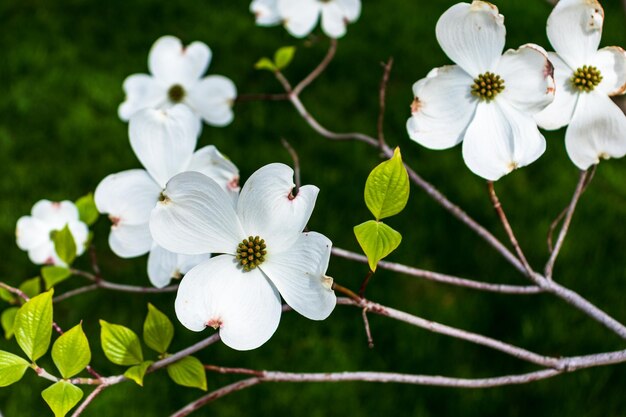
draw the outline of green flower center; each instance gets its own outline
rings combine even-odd
[[[481,100],[488,101],[492,100],[505,89],[504,80],[500,76],[490,72],[488,72],[479,75],[474,81],[471,87],[471,94]]]
[[[588,92],[593,91],[596,86],[601,82],[603,78],[599,70],[594,66],[589,66],[585,65],[577,69],[572,76],[570,80],[576,89],[582,92]]]
[[[174,103],[178,103],[182,102],[185,97],[186,93],[185,89],[181,86],[181,85],[177,84],[171,87],[168,91],[168,96],[170,101]]]
[[[265,261],[266,249],[265,241],[258,236],[254,237],[250,236],[248,238],[243,240],[237,247],[237,258],[244,271],[249,271],[255,268]]]

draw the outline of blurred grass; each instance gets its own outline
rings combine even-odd
[[[94,2],[83,0],[5,0],[0,3],[1,82],[0,111],[0,248],[6,261],[0,264],[0,278],[15,283],[39,273],[14,243],[14,224],[40,198],[73,200],[92,190],[106,174],[140,166],[129,147],[125,124],[116,117],[116,106],[123,100],[122,81],[129,74],[145,71],[149,46],[162,34],[178,35],[186,44],[197,39],[208,43],[215,54],[209,72],[232,77],[241,93],[281,91],[270,74],[253,71],[253,62],[283,45],[298,45],[298,52],[286,75],[294,81],[303,77],[325,53],[326,42],[321,39],[309,45],[289,37],[282,28],[258,28],[247,10],[249,2],[227,0],[163,2],[148,0]],[[410,2],[403,0],[365,1],[362,17],[339,43],[338,57],[302,99],[322,123],[335,130],[375,132],[380,62],[394,55],[395,63],[389,88],[386,132],[390,145],[401,145],[404,157],[425,177],[497,235],[505,239],[489,204],[484,183],[465,168],[458,148],[440,152],[426,150],[409,141],[404,127],[412,98],[411,85],[432,68],[449,62],[436,43],[434,28],[437,17],[455,1]],[[584,371],[529,385],[476,391],[409,386],[356,383],[337,384],[263,385],[224,398],[196,414],[225,416],[290,414],[316,416],[365,415],[434,416],[447,415],[486,416],[623,415],[626,404],[626,365]],[[292,313],[284,315],[276,335],[258,351],[240,353],[218,344],[198,354],[205,363],[293,371],[379,370],[470,377],[481,377],[529,371],[535,368],[494,352],[377,317],[370,317],[376,348],[367,349],[359,311],[339,306],[329,320],[317,324]],[[376,152],[358,143],[331,143],[314,134],[286,103],[245,103],[236,106],[236,121],[224,130],[205,126],[200,145],[214,144],[237,163],[244,179],[260,166],[274,161],[291,162],[279,138],[286,137],[301,155],[303,182],[322,188],[310,227],[329,236],[337,246],[358,251],[351,226],[370,218],[362,200],[362,188],[369,171],[378,161]],[[550,296],[509,296],[482,293],[440,285],[382,271],[374,277],[367,294],[373,299],[440,322],[482,333],[549,355],[570,355],[622,348],[624,342],[591,320]],[[626,161],[602,163],[592,185],[583,198],[556,267],[556,280],[582,293],[621,321],[626,321],[624,248],[626,204]],[[404,233],[404,242],[389,259],[420,267],[494,282],[523,283],[523,279],[485,244],[415,187],[407,210],[388,222]],[[578,174],[564,152],[562,131],[547,135],[548,151],[538,162],[498,182],[499,195],[531,263],[538,266],[547,259],[545,237],[550,222],[568,202]],[[98,318],[132,327],[139,333],[149,300],[173,317],[173,294],[149,297],[99,291],[55,306],[55,319],[66,329],[83,319],[94,350],[94,367],[104,374],[118,374],[123,370],[107,362],[98,346]],[[143,390],[129,382],[106,390],[84,415],[162,416],[201,396],[200,392],[174,386],[162,372],[148,377]],[[507,21],[507,48],[532,41],[548,47],[544,25],[551,8],[544,0],[497,2]],[[5,417],[51,415],[38,394],[48,383],[29,372],[20,384],[0,390],[0,409]],[[123,261],[111,254],[106,242],[108,225],[102,219],[94,227],[102,265],[108,280],[146,286],[145,258]],[[618,1],[605,2],[606,19],[602,45],[626,45],[625,16]],[[339,283],[356,289],[365,273],[365,267],[333,258],[329,272]],[[178,325],[173,351],[186,346],[209,334],[193,334]],[[209,374],[209,390],[237,378]],[[16,351],[15,342],[0,340],[0,349]],[[61,292],[80,284],[78,278],[59,287]]]

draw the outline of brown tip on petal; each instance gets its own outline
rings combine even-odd
[[[334,280],[332,277],[324,275],[323,277],[322,275],[322,285],[326,288],[330,290],[332,290],[332,285],[333,287]]]
[[[507,168],[509,173],[513,171],[519,167],[518,163],[514,161],[510,162]]]
[[[207,327],[211,327],[216,330],[221,327],[223,323],[222,322],[220,318],[213,318],[209,320],[208,320],[206,324]]]
[[[59,202],[52,202],[51,204],[54,209],[59,209],[61,207],[61,203]]]
[[[238,190],[239,188],[239,176],[237,176],[235,177],[229,181],[227,185],[228,189],[233,190]]]
[[[109,218],[112,224],[112,227],[116,227],[120,222],[121,221],[120,217],[117,217],[110,215]]]
[[[422,105],[422,104],[419,98],[417,97],[415,97],[410,107],[411,108],[411,112],[414,113],[418,112],[421,109]]]
[[[605,152],[602,152],[598,155],[599,159],[603,159],[606,160],[610,159],[610,155],[609,154]]]

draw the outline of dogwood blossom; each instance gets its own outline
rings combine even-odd
[[[261,26],[273,26],[279,24],[281,21],[281,17],[278,10],[277,5],[277,0],[253,0],[250,6],[250,11],[254,14],[256,19],[256,23]]]
[[[142,110],[130,119],[129,134],[132,148],[145,169],[133,169],[110,175],[102,180],[95,191],[95,202],[99,212],[108,214],[112,224],[109,239],[109,244],[114,253],[123,258],[131,258],[143,255],[149,252],[148,267],[148,275],[152,284],[157,287],[164,287],[174,278],[179,278],[200,261],[210,258],[209,252],[190,257],[169,252],[155,244],[151,236],[148,224],[151,210],[155,207],[168,179],[183,171],[196,171],[215,179],[229,196],[232,205],[236,200],[239,189],[238,182],[238,170],[234,164],[222,156],[214,146],[208,146],[194,152],[197,140],[194,117],[190,110],[181,104],[165,110]]]
[[[237,350],[255,349],[265,343],[277,329],[281,314],[281,295],[289,306],[311,320],[322,320],[328,317],[336,305],[336,297],[331,288],[332,279],[325,276],[332,244],[328,238],[316,232],[302,233],[313,210],[319,189],[310,185],[302,186],[294,196],[293,170],[284,164],[269,164],[256,171],[244,185],[236,205],[232,205],[223,188],[210,178],[194,172],[186,172],[178,175],[169,181],[161,200],[151,214],[150,227],[155,241],[168,250],[191,255],[208,252],[219,254],[193,268],[182,278],[175,303],[176,314],[181,323],[192,331],[201,331],[207,327],[217,328],[224,343]]]
[[[145,74],[134,74],[125,79],[123,86],[127,99],[119,106],[118,113],[122,120],[127,121],[138,111],[144,109],[166,109],[180,103],[187,105],[196,114],[199,127],[202,119],[209,125],[224,126],[232,122],[233,118],[232,106],[237,94],[235,84],[229,79],[220,75],[213,75],[202,78],[208,67],[212,57],[212,52],[206,44],[197,41],[185,47],[178,38],[171,36],[163,36],[155,42],[149,53],[148,64],[151,75]]]
[[[602,32],[604,13],[600,4],[594,0],[560,0],[550,15],[547,25],[548,38],[556,53],[550,52],[549,57],[554,65],[557,88],[555,101],[535,117],[539,126],[550,130],[557,129],[569,124],[565,137],[566,150],[570,158],[580,169],[585,170],[603,159],[623,157],[626,153],[626,116],[609,97],[626,93],[626,52],[622,48],[615,46],[606,47],[598,50]]]
[[[543,154],[546,144],[532,116],[552,102],[554,95],[553,69],[544,50],[535,44],[524,45],[516,50],[508,50],[502,55],[505,42],[504,18],[493,4],[475,0],[472,4],[460,3],[449,8],[440,18],[436,26],[437,40],[448,57],[456,64],[435,69],[413,86],[415,99],[412,105],[412,117],[408,120],[407,129],[411,139],[430,149],[446,149],[463,142],[462,150],[464,161],[471,171],[485,179],[494,181],[520,167],[530,164]]]
[[[17,221],[16,232],[17,244],[19,248],[28,252],[29,259],[35,264],[49,264],[65,266],[65,262],[58,256],[51,236],[53,232],[63,230],[67,224],[76,245],[76,255],[81,255],[85,250],[88,237],[88,228],[86,224],[79,220],[79,213],[75,204],[69,201],[53,202],[46,200],[40,200],[32,207],[31,216],[23,216]]]

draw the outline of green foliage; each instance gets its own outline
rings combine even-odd
[[[101,329],[101,344],[106,357],[112,362],[119,365],[130,366],[140,364],[143,360],[143,355],[139,338],[132,330],[120,325],[112,324],[100,319]]]
[[[97,220],[99,216],[99,213],[96,206],[93,193],[90,193],[78,199],[75,204],[79,212],[79,217],[81,221],[85,223],[89,226],[93,225]]]
[[[66,224],[64,228],[59,231],[55,231],[51,232],[51,237],[55,247],[55,250],[60,259],[68,265],[71,265],[76,257],[77,251],[77,247],[72,234],[70,230],[68,225]]]
[[[143,381],[145,374],[147,370],[155,361],[145,361],[140,364],[133,366],[126,370],[124,376],[136,382],[139,386],[143,386]]]
[[[59,381],[42,391],[41,395],[53,412],[56,417],[63,417],[83,398],[83,391],[76,386],[66,381]]]
[[[18,307],[10,307],[3,311],[0,317],[0,323],[5,333],[5,338],[8,340],[13,336],[14,332],[14,326],[15,318],[16,314],[19,309]]]
[[[52,350],[52,357],[55,364],[64,378],[70,378],[82,371],[88,365],[91,360],[91,353],[88,340],[82,328],[82,324],[79,324],[74,327],[59,337],[54,344]]]
[[[273,72],[274,72],[278,69],[272,60],[266,57],[262,57],[264,58],[261,58],[255,63],[254,68],[258,70],[267,70]]]
[[[46,353],[50,344],[52,331],[53,313],[52,300],[53,290],[49,290],[31,299],[22,306],[15,315],[14,330],[15,336],[18,344],[27,356],[34,362]]]
[[[354,232],[359,244],[368,258],[368,263],[372,271],[376,271],[376,268],[379,261],[387,256],[398,247],[402,239],[402,235],[384,223],[371,220],[354,227]]]
[[[17,297],[12,293],[4,288],[0,288],[0,299],[1,299],[9,303],[14,303],[17,301]]]
[[[290,64],[293,59],[296,49],[295,47],[291,46],[285,46],[287,47],[282,47],[278,49],[275,53],[274,58],[274,63],[277,69],[281,70],[285,68]]]
[[[30,366],[28,362],[20,357],[11,353],[0,350],[0,387],[5,387],[19,381],[23,376],[27,368]]]
[[[380,220],[400,213],[404,208],[408,201],[410,188],[408,174],[403,164],[399,148],[395,148],[393,157],[374,168],[367,178],[364,195],[365,201],[367,206],[377,220]]]
[[[19,288],[24,294],[30,298],[32,298],[37,295],[41,293],[41,281],[39,277],[35,277],[27,280],[22,283]]]
[[[188,356],[168,366],[167,369],[168,374],[174,382],[182,386],[197,388],[206,391],[207,387],[206,372],[202,363],[196,358],[192,356]]]
[[[166,353],[172,340],[174,333],[174,326],[168,317],[151,304],[149,302],[148,307],[148,313],[143,328],[143,336],[145,344],[152,349],[161,354]]]
[[[46,289],[47,290],[60,283],[64,281],[71,276],[71,272],[68,268],[61,266],[45,266],[41,268],[41,275],[44,281]]]

